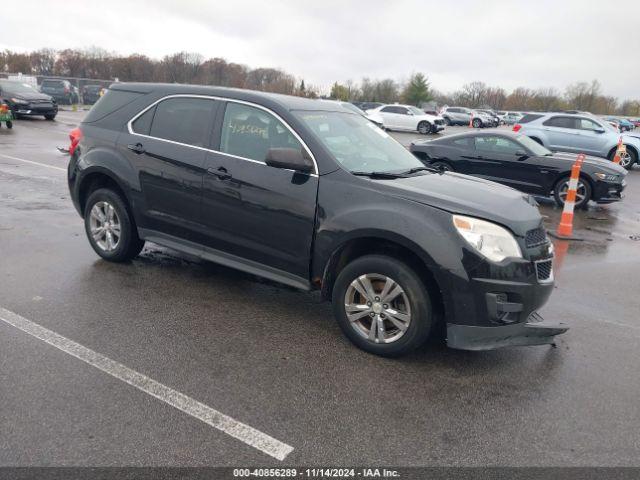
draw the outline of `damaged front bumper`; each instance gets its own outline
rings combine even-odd
[[[569,327],[561,323],[554,323],[545,322],[540,315],[534,312],[529,317],[527,322],[487,327],[451,324],[447,323],[447,344],[450,348],[466,350],[489,350],[511,346],[520,346],[554,344],[556,335],[565,333]]]

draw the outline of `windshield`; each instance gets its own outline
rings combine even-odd
[[[425,113],[425,112],[418,108],[413,106],[410,106],[409,109],[416,115],[424,115]]]
[[[333,112],[298,111],[294,114],[313,132],[318,139],[333,155],[338,162],[346,169],[352,172],[391,172],[402,171],[423,166],[423,164],[399,143],[382,130],[365,118],[347,113]]]
[[[552,155],[552,152],[534,140],[529,137],[525,135],[518,135],[517,140],[535,155],[538,156],[545,156]]]
[[[32,93],[37,91],[30,86],[26,84],[17,82],[9,81],[0,81],[0,88],[9,92],[20,93]]]

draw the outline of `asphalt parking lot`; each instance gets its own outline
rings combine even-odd
[[[640,167],[628,175],[625,201],[577,212],[575,230],[585,240],[571,243],[556,268],[556,290],[541,315],[570,324],[571,329],[553,346],[511,348],[488,352],[459,352],[432,342],[408,357],[391,360],[372,356],[353,347],[339,331],[328,304],[320,303],[316,295],[293,290],[151,244],[130,264],[112,265],[99,259],[86,241],[82,221],[71,205],[66,183],[67,157],[56,151],[84,113],[64,111],[54,123],[35,118],[17,121],[12,131],[0,128],[0,319],[0,442],[0,466],[150,466],[324,465],[469,466],[640,466],[640,283]],[[13,313],[107,358],[242,424],[289,447],[283,461],[248,442],[246,436],[235,437],[166,402],[6,322]],[[540,204],[548,229],[555,229],[561,213],[551,202]],[[421,135],[393,134],[405,145]],[[567,243],[555,245],[563,253]]]

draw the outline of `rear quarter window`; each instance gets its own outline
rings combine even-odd
[[[141,96],[141,93],[121,90],[111,90],[109,89],[93,106],[84,120],[83,123],[91,123],[99,120],[127,105]]]

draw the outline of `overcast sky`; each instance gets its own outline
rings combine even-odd
[[[494,0],[421,1],[343,0],[266,0],[262,1],[242,0],[103,0],[99,1],[81,0],[15,0],[3,3],[0,47],[23,51],[48,47],[57,49],[96,46],[123,54],[142,53],[156,58],[182,50],[198,52],[207,57],[220,57],[252,67],[278,67],[325,90],[335,81],[359,80],[363,77],[405,79],[413,72],[425,72],[434,87],[445,92],[453,91],[467,82],[478,80],[510,90],[515,87],[555,87],[563,91],[567,84],[581,80],[599,79],[605,93],[623,98],[639,98],[640,54],[640,1],[613,2],[608,0]]]

